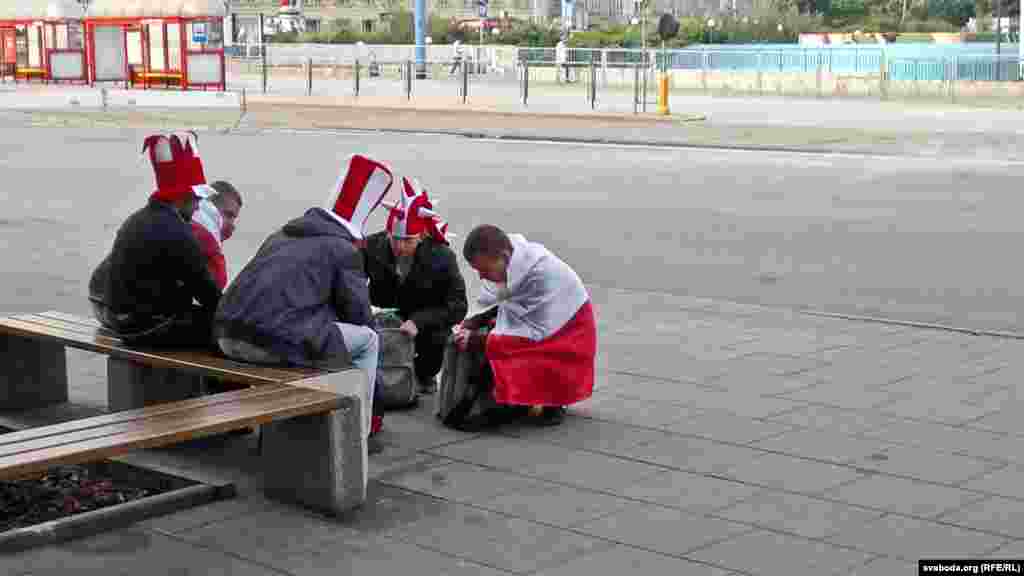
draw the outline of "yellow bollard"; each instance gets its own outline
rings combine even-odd
[[[657,110],[659,115],[670,115],[669,104],[669,72],[663,72],[659,78],[658,101],[658,106]]]

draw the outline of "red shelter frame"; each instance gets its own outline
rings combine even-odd
[[[20,80],[29,81],[36,80],[44,82],[87,82],[85,71],[88,67],[85,47],[77,48],[70,47],[72,36],[71,31],[74,24],[82,25],[82,19],[37,17],[33,18],[8,19],[0,20],[0,78],[13,77],[16,82]],[[55,79],[52,60],[55,54],[80,54],[82,61],[82,75],[75,77],[61,76]],[[35,47],[34,53],[38,55],[38,62],[18,63],[18,52],[19,36],[24,36],[24,41],[28,43],[30,58],[33,53],[31,46]]]
[[[226,66],[223,40],[218,48],[208,48],[201,44],[194,48],[191,33],[196,25],[206,26],[207,31],[212,24],[223,24],[223,16],[201,16],[191,17],[169,16],[119,18],[87,17],[85,21],[85,32],[88,67],[88,79],[91,85],[102,80],[97,80],[97,61],[96,28],[101,27],[116,27],[121,29],[124,55],[124,80],[126,85],[148,89],[154,86],[177,87],[182,90],[199,89],[206,90],[211,88],[226,91]],[[213,58],[218,64],[220,71],[219,77],[211,80],[190,77],[190,61]],[[142,61],[132,62],[133,47],[138,38],[138,56]]]

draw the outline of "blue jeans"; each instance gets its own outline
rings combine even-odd
[[[373,411],[372,406],[375,393],[376,377],[379,353],[379,337],[371,327],[340,323],[334,323],[341,333],[354,365],[365,373],[368,378],[367,398],[363,401],[364,411],[364,435],[368,434]],[[284,359],[272,352],[243,341],[222,338],[218,340],[218,345],[225,355],[232,359],[259,364],[285,364]]]

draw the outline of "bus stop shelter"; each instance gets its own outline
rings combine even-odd
[[[0,3],[0,77],[12,77],[16,80],[24,80],[86,82],[87,65],[83,34],[83,18],[85,14],[81,4],[74,0],[13,0]]]
[[[146,88],[157,86],[191,89],[226,89],[226,77],[223,34],[225,8],[223,0],[92,0],[85,20],[90,82],[118,82],[130,86]]]

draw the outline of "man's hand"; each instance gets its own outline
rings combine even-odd
[[[418,329],[415,323],[411,320],[405,320],[399,328],[400,330],[408,335],[412,338],[416,337],[418,333]]]

